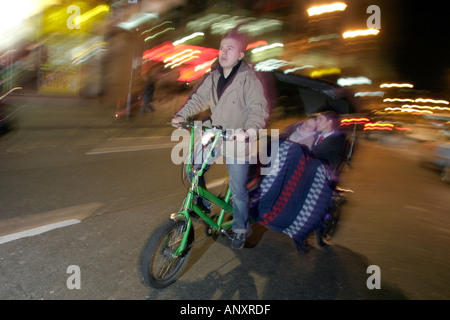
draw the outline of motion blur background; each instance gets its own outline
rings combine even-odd
[[[450,77],[447,51],[448,24],[442,7],[429,1],[384,1],[348,0],[340,2],[311,0],[297,1],[292,0],[260,1],[238,0],[232,1],[210,0],[113,0],[109,1],[91,0],[80,1],[58,0],[18,0],[2,2],[0,14],[0,59],[3,92],[20,84],[23,89],[40,93],[63,94],[83,96],[99,96],[113,84],[127,89],[130,75],[136,78],[156,61],[164,61],[165,67],[178,72],[174,79],[190,83],[206,72],[213,61],[216,48],[221,35],[238,24],[246,24],[242,29],[252,37],[252,46],[249,50],[250,59],[260,70],[281,69],[285,71],[334,80],[350,78],[343,86],[357,86],[357,91],[379,91],[382,83],[411,83],[414,87],[408,93],[409,99],[420,93],[448,95]],[[377,32],[366,32],[369,26],[375,26]],[[378,99],[373,107],[381,105]],[[351,35],[348,31],[361,31]],[[183,50],[175,48],[178,43]],[[392,92],[384,92],[385,97]],[[137,72],[131,73],[133,67]]]

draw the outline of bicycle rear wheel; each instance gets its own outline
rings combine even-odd
[[[186,229],[186,223],[183,221],[178,221],[170,220],[159,227],[149,240],[142,254],[141,269],[144,282],[148,285],[155,288],[164,288],[175,282],[185,267],[191,252],[191,248],[194,238],[194,233],[193,228],[190,228],[186,249],[177,257],[173,257],[173,253],[177,250],[183,237],[183,234]]]

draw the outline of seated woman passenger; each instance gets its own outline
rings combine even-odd
[[[316,118],[310,118],[305,121],[294,125],[288,128],[287,133],[285,136],[285,139],[294,142],[307,146],[310,150],[312,147],[312,145],[316,140],[318,132],[316,130]]]

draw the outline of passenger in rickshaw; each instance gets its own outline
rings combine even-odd
[[[332,171],[333,175],[337,175],[341,163],[343,158],[344,148],[346,140],[346,134],[339,129],[340,122],[338,113],[334,111],[325,111],[317,116],[316,127],[320,133],[312,146],[311,150],[314,157],[323,160],[328,165]]]
[[[314,123],[319,134],[310,149],[305,144],[297,143],[290,139],[295,131],[291,131],[286,140],[280,140],[277,159],[271,164],[273,167],[271,173],[263,178],[260,184],[256,208],[257,215],[256,221],[272,230],[285,233],[291,237],[300,252],[305,251],[305,240],[312,231],[320,229],[323,224],[323,219],[330,205],[338,174],[338,170],[346,138],[345,134],[339,130],[339,115],[331,110],[318,115],[316,119],[309,119],[310,123]],[[322,239],[318,239],[319,244],[323,245]],[[294,129],[303,127],[299,125]]]
[[[286,129],[284,133],[280,135],[280,140],[287,140],[307,146],[310,151],[313,144],[316,140],[318,135],[316,121],[316,117],[312,116],[303,121],[290,126]]]
[[[286,140],[306,146],[311,153],[312,157],[320,159],[329,167],[333,174],[337,174],[342,161],[346,139],[345,131],[339,130],[340,121],[338,113],[330,110],[311,116],[305,120],[290,126],[280,136],[280,140]]]

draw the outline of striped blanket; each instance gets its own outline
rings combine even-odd
[[[296,244],[302,244],[309,234],[320,226],[332,197],[331,177],[327,168],[320,160],[310,157],[306,149],[297,143],[285,141],[279,145],[279,155],[272,165],[271,174],[264,176],[259,187],[251,196],[252,200],[257,199],[257,201],[251,201],[251,212],[256,221],[275,231],[284,233],[290,236]]]

